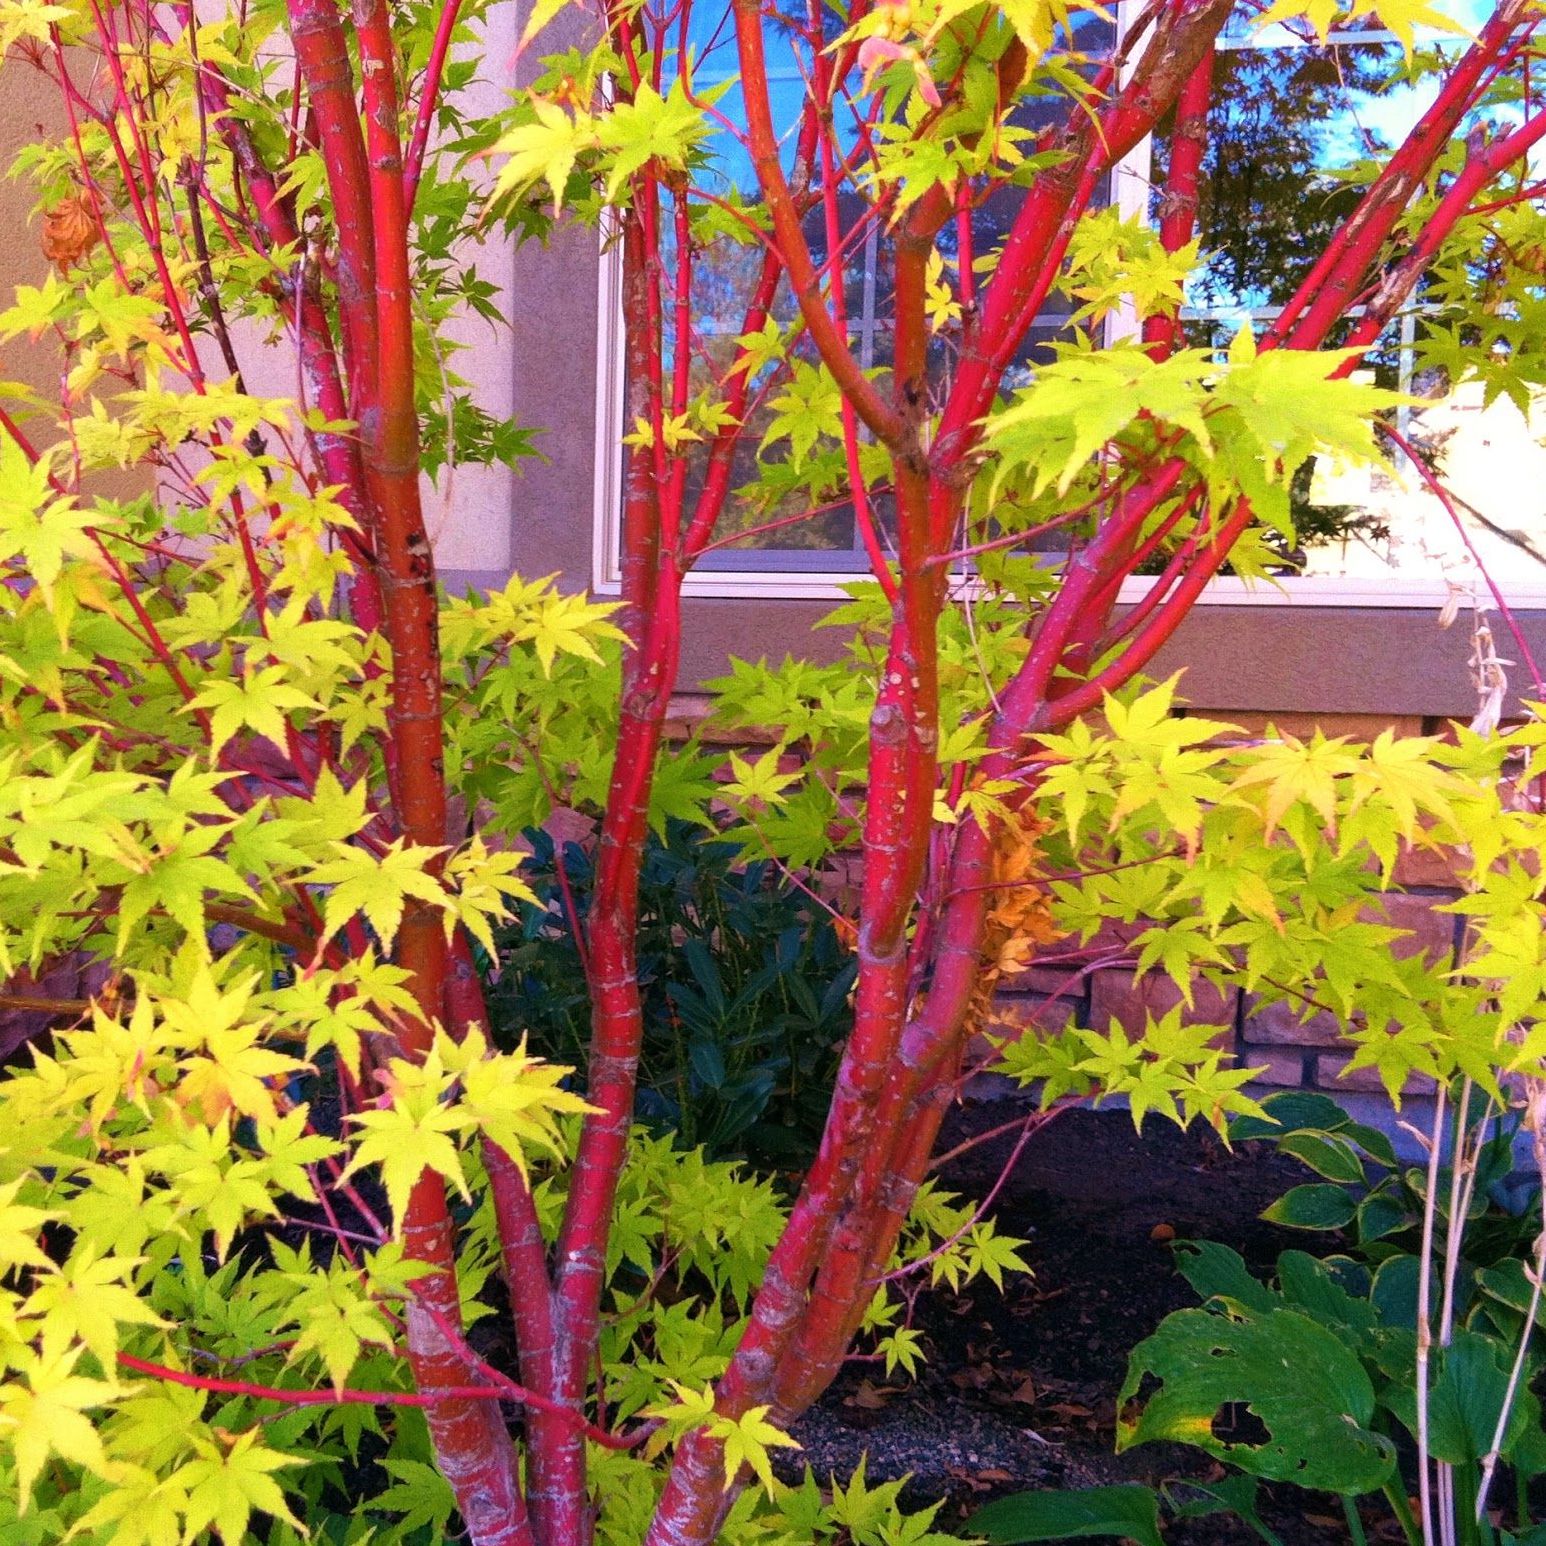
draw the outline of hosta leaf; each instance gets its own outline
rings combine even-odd
[[[1340,1338],[1293,1310],[1273,1310],[1237,1320],[1198,1309],[1170,1315],[1156,1333],[1135,1348],[1118,1402],[1119,1408],[1135,1397],[1146,1378],[1160,1382],[1135,1419],[1119,1422],[1119,1448],[1162,1439],[1189,1443],[1256,1476],[1342,1493],[1360,1493],[1380,1487],[1394,1471],[1395,1451],[1389,1440],[1367,1428],[1374,1412],[1374,1389],[1359,1359]],[[1239,1404],[1267,1429],[1264,1438],[1231,1441],[1214,1432],[1216,1423]]]
[[[998,1546],[1093,1537],[1120,1537],[1143,1546],[1165,1546],[1159,1528],[1157,1495],[1149,1488],[1135,1483],[1068,1491],[1047,1490],[999,1499],[974,1514],[969,1522],[970,1533]]]
[[[1471,1331],[1457,1331],[1449,1347],[1436,1350],[1428,1400],[1428,1432],[1430,1449],[1435,1458],[1450,1465],[1470,1465],[1489,1453],[1508,1387],[1509,1373],[1501,1345]],[[1535,1400],[1526,1394],[1525,1400],[1517,1401],[1510,1415],[1500,1452],[1505,1458],[1529,1427]],[[1386,1399],[1398,1417],[1415,1436],[1417,1421],[1415,1385],[1395,1385]]]
[[[1279,1144],[1280,1150],[1295,1157],[1329,1181],[1351,1185],[1361,1185],[1365,1178],[1363,1165],[1352,1145],[1337,1136],[1312,1132],[1289,1134]]]
[[[1352,1219],[1356,1210],[1355,1200],[1345,1188],[1327,1183],[1312,1183],[1293,1188],[1260,1215],[1267,1221],[1301,1229],[1330,1230],[1340,1228]]]

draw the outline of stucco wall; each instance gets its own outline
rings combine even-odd
[[[46,84],[26,65],[11,60],[0,67],[0,171],[8,171],[16,150],[35,138],[64,131],[64,112]],[[4,277],[0,300],[9,306],[11,290],[18,284],[40,284],[49,269],[39,244],[39,223],[28,219],[36,195],[27,180],[7,177],[0,178],[0,277]],[[23,382],[51,396],[57,391],[58,355],[52,346],[33,344],[23,338],[0,345],[0,378]]]

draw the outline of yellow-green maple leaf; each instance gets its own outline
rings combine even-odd
[[[534,1148],[558,1155],[561,1143],[557,1119],[561,1114],[580,1114],[595,1110],[579,1096],[558,1087],[574,1070],[526,1055],[524,1038],[518,1051],[506,1054],[489,1052],[481,1030],[474,1025],[459,1045],[447,1043],[447,1066],[460,1072],[462,1089],[457,1105],[472,1127],[498,1145],[525,1172],[525,1153]]]
[[[411,1192],[427,1169],[435,1172],[454,1185],[464,1198],[470,1196],[453,1136],[465,1126],[466,1118],[444,1100],[454,1077],[447,1072],[441,1054],[445,1042],[442,1036],[421,1065],[394,1058],[388,1073],[391,1106],[363,1112],[349,1119],[363,1132],[343,1173],[346,1177],[366,1165],[378,1164],[396,1226],[400,1229]]]
[[[41,1280],[28,1300],[28,1312],[43,1316],[41,1346],[44,1357],[63,1354],[76,1340],[87,1346],[105,1371],[116,1366],[119,1324],[159,1326],[165,1324],[125,1281],[140,1263],[138,1258],[99,1257],[90,1247],[75,1253],[60,1271]]]
[[[187,1493],[178,1476],[161,1478],[153,1471],[140,1466],[119,1463],[114,1466],[112,1484],[106,1493],[80,1520],[72,1533],[85,1541],[99,1540],[108,1529],[113,1546],[182,1546],[184,1538],[180,1519],[187,1506]]]
[[[222,989],[206,967],[200,967],[183,1000],[164,1000],[160,1007],[168,1027],[176,1033],[177,1044],[193,1050],[179,1060],[181,1076],[175,1095],[181,1105],[196,1107],[207,1124],[233,1110],[254,1118],[273,1118],[277,1113],[275,1096],[267,1081],[286,1077],[307,1066],[298,1059],[263,1046],[261,1040],[270,1022],[249,1010],[257,979],[254,975]]]
[[[186,711],[206,710],[210,719],[210,755],[213,760],[229,740],[245,727],[284,748],[289,728],[288,714],[303,709],[319,709],[322,705],[288,681],[287,668],[277,665],[257,669],[245,668],[240,678],[225,676],[211,678],[186,706]]]
[[[773,1494],[775,1484],[770,1453],[773,1448],[801,1448],[798,1442],[766,1420],[769,1405],[758,1405],[750,1408],[737,1419],[717,1418],[710,1426],[711,1432],[723,1441],[724,1455],[725,1490],[729,1490],[743,1465],[750,1467],[769,1496]]]
[[[57,1356],[22,1353],[16,1366],[17,1376],[0,1389],[0,1442],[9,1447],[16,1469],[21,1513],[26,1511],[37,1476],[52,1454],[102,1475],[107,1463],[96,1428],[85,1412],[110,1403],[118,1392],[111,1382],[75,1375],[72,1370],[84,1349],[78,1346]]]
[[[304,1463],[302,1459],[261,1446],[262,1429],[253,1429],[236,1436],[229,1448],[222,1451],[207,1443],[201,1446],[202,1453],[177,1472],[177,1481],[187,1489],[186,1529],[189,1540],[211,1525],[227,1546],[242,1546],[248,1539],[248,1524],[255,1509],[282,1520],[303,1535],[308,1533],[287,1507],[282,1489],[271,1477],[274,1471]]]
[[[411,897],[441,907],[448,905],[445,885],[426,868],[443,849],[407,844],[399,838],[378,858],[356,846],[338,842],[332,845],[336,857],[314,867],[302,877],[308,883],[332,887],[324,907],[325,930],[319,945],[327,943],[354,915],[362,912],[383,945],[389,946],[398,932],[407,899]]]

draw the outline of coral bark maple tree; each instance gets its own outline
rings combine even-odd
[[[82,518],[64,548],[100,576],[71,593],[133,637],[133,666],[164,681],[236,831],[271,796],[322,808],[382,869],[411,860],[392,907],[374,912],[348,851],[287,880],[276,911],[240,904],[257,856],[195,886],[198,920],[254,936],[331,976],[334,1004],[370,998],[376,1038],[344,1084],[355,1119],[405,1112],[403,1136],[430,1131],[422,1092],[472,1113],[485,1066],[552,1119],[524,1134],[539,1149],[575,1107],[513,1052],[485,1065],[474,939],[520,881],[479,843],[446,856],[467,733],[450,702],[433,556],[421,502],[422,438],[467,439],[437,399],[428,335],[474,291],[447,281],[425,229],[467,222],[478,155],[494,150],[493,210],[527,236],[562,218],[596,220],[619,255],[626,333],[620,685],[583,950],[595,1037],[562,1200],[536,1186],[507,1106],[476,1129],[520,1376],[498,1375],[466,1342],[457,1171],[427,1157],[406,1178],[376,1151],[314,1186],[373,1215],[348,1179],[359,1163],[381,1163],[404,1253],[419,1265],[398,1326],[416,1387],[381,1401],[423,1411],[435,1463],[476,1546],[584,1546],[594,1535],[598,1462],[674,1439],[643,1538],[653,1546],[703,1546],[717,1537],[771,1443],[831,1383],[898,1251],[1003,943],[1005,850],[1034,825],[1042,736],[1063,730],[1144,671],[1222,566],[1259,563],[1248,534],[1287,523],[1289,481],[1314,451],[1370,456],[1386,393],[1347,379],[1433,274],[1485,366],[1530,380],[1535,339],[1489,355],[1489,320],[1540,281],[1500,223],[1532,219],[1546,112],[1531,83],[1537,8],[1504,0],[1467,36],[1425,54],[1434,88],[1409,133],[1363,172],[1353,207],[1264,336],[1241,332],[1226,361],[1188,343],[1182,315],[1215,58],[1232,0],[1159,0],[1134,11],[1110,47],[1077,51],[1079,13],[1051,3],[771,7],[613,4],[583,17],[590,46],[552,59],[502,122],[471,124],[453,112],[469,10],[300,0],[262,14],[263,55],[241,42],[246,11],[209,23],[189,5],[0,5],[0,31],[62,91],[73,133],[38,169],[68,190],[70,258],[92,262],[98,315],[133,335],[119,355],[79,325],[60,444],[41,447],[8,415],[8,477],[63,519],[106,435],[78,410],[103,369],[136,393],[176,380],[208,465],[187,473],[164,418],[144,424],[168,486],[218,489],[242,563],[213,613],[286,663],[284,630],[346,617],[358,634],[357,722],[308,721],[317,700],[248,662],[240,693],[199,685],[223,638],[185,624],[162,568],[190,561],[163,528]],[[683,583],[709,552],[837,501],[851,506],[882,602],[861,773],[830,811],[862,855],[852,1024],[823,1136],[706,1399],[619,1432],[597,1399],[641,1037],[636,898],[667,718],[683,652]],[[606,643],[600,608],[517,586],[485,608],[446,612],[462,650],[477,629],[578,659]],[[248,305],[297,356],[307,413],[285,420],[244,409],[228,308]],[[1027,374],[1025,341],[1056,292],[1087,296],[1091,329],[1143,292],[1141,326],[1102,352],[1073,343]],[[1116,163],[1159,132],[1171,146],[1153,230],[1113,225],[1101,197]],[[994,662],[968,691],[942,676],[941,630],[973,605],[967,563],[994,597]],[[87,730],[136,767],[155,735],[94,713],[70,723],[68,693],[44,682],[45,733],[69,751]],[[848,317],[851,264],[868,244],[886,290],[884,367],[857,355]],[[694,299],[712,261],[728,251],[739,319],[727,351],[706,348]],[[301,1395],[125,1354],[123,1368],[187,1390],[303,1403]],[[774,802],[781,773],[742,763],[726,789],[751,810]],[[278,1105],[247,1090],[193,1103],[211,1117],[282,1118]],[[734,51],[735,100],[693,82],[708,41]],[[11,331],[64,325],[54,282],[8,314]],[[7,535],[6,561],[47,593],[61,566]],[[1370,14],[1276,5],[1279,25],[1355,23]],[[774,81],[794,71],[804,88],[796,112],[780,120]],[[1067,535],[1062,561],[1026,559],[1027,540]],[[1407,40],[1426,10],[1404,5],[1379,18]],[[387,943],[402,984],[365,985]],[[1028,128],[1025,104],[1053,95],[1066,109]],[[979,234],[988,205],[1008,212],[1001,244]],[[252,1483],[248,1502],[283,1518],[276,1489]],[[739,191],[714,172],[727,156],[751,168]],[[1119,614],[1122,583],[1146,573],[1148,593]],[[88,1462],[91,1445],[64,1430],[59,1452]],[[190,1536],[217,1515],[175,1505]],[[198,997],[170,965],[158,991]],[[755,448],[761,493],[737,486]],[[295,1060],[253,1073],[270,1090]],[[235,380],[209,380],[212,346]]]

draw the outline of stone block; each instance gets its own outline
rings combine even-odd
[[[1025,994],[1056,999],[1061,1003],[1080,1004],[1088,992],[1088,978],[1080,968],[1033,964],[1023,971],[1007,973],[1000,979],[999,992],[1006,994]]]
[[[1387,730],[1399,737],[1413,737],[1421,735],[1423,730],[1423,718],[1419,715],[1391,715],[1372,713],[1329,713],[1314,716],[1319,728],[1328,736],[1344,736],[1356,742],[1370,743]]]
[[[1301,1020],[1290,1002],[1259,1003],[1252,994],[1246,1004],[1242,1039],[1249,1046],[1294,1046],[1316,1048],[1340,1046],[1342,1039],[1342,1024],[1338,1017],[1326,1011],[1313,1012],[1307,1020]]]
[[[1315,1058],[1314,1081],[1316,1086],[1332,1095],[1344,1090],[1384,1093],[1384,1085],[1375,1068],[1364,1067],[1352,1072],[1346,1070],[1351,1057],[1344,1055],[1321,1055]],[[1429,1076],[1413,1074],[1402,1085],[1402,1095],[1432,1095],[1436,1089],[1435,1081]]]
[[[73,951],[51,959],[35,975],[24,967],[6,979],[0,979],[0,986],[9,996],[65,1003],[95,1000],[105,992],[113,974],[109,963],[92,958],[85,951]],[[43,1038],[50,1029],[62,1029],[90,1017],[84,1012],[21,1008],[13,1005],[0,1009],[0,1066],[27,1060],[26,1046]],[[227,925],[215,926],[224,932]]]
[[[1392,927],[1406,931],[1406,936],[1392,941],[1391,950],[1399,959],[1421,954],[1438,964],[1452,959],[1455,933],[1455,915],[1434,910],[1437,904],[1447,901],[1449,897],[1414,893],[1385,893],[1382,898],[1384,920],[1372,914],[1373,921],[1385,921]]]
[[[1074,1018],[1074,1005],[1027,995],[1000,995],[996,999],[981,1029],[969,1037],[965,1053],[965,1067],[972,1068],[991,1063],[997,1054],[990,1039],[1014,1042],[1027,1035],[1054,1035],[1062,1032]]]
[[[1394,878],[1401,887],[1458,890],[1457,870],[1463,858],[1453,849],[1436,850],[1403,844],[1395,863]]]
[[[1306,1059],[1304,1055],[1282,1050],[1265,1051],[1247,1047],[1240,1065],[1254,1070],[1254,1084],[1290,1088],[1303,1086],[1309,1082],[1306,1077]]]
[[[1076,1006],[1067,1000],[1058,1000],[1029,995],[1000,994],[995,999],[983,1027],[985,1032],[999,1038],[1017,1039],[1027,1033],[1056,1034],[1064,1030],[1074,1018]]]
[[[552,809],[543,825],[557,848],[561,849],[572,842],[583,848],[589,848],[597,832],[597,822],[582,812],[566,807],[559,806]]]
[[[1132,1035],[1142,1030],[1148,1016],[1158,1019],[1184,1003],[1181,991],[1168,976],[1151,972],[1135,980],[1130,970],[1110,969],[1091,974],[1090,1024],[1102,1030],[1114,1019]],[[1218,1025],[1220,1032],[1215,1044],[1231,1050],[1234,1044],[1237,989],[1222,989],[1200,978],[1193,987],[1193,1005],[1183,1010],[1186,1023]]]

